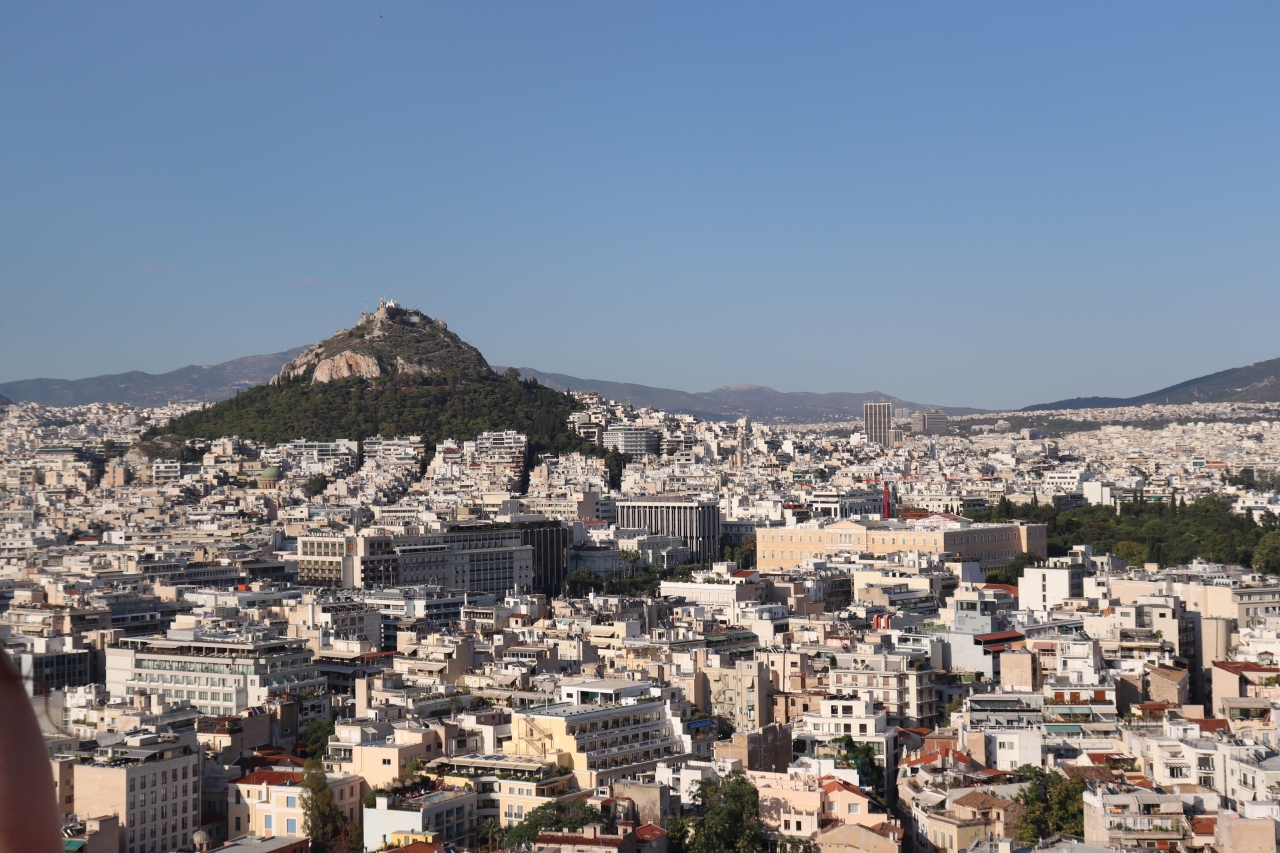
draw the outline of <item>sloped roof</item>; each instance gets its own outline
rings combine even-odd
[[[639,827],[635,831],[635,835],[640,842],[649,842],[654,841],[667,835],[665,830],[651,823],[648,823]]]
[[[1010,805],[1012,801],[980,791],[973,791],[955,800],[953,804],[976,810],[995,809],[1000,809]]]

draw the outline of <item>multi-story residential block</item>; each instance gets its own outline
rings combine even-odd
[[[665,702],[655,700],[622,705],[560,705],[513,712],[511,740],[504,745],[504,752],[511,756],[531,757],[543,761],[555,761],[572,770],[582,788],[595,788],[614,778],[630,777],[654,769],[660,760],[669,760],[682,754],[682,721]]]
[[[173,700],[186,700],[208,716],[230,716],[261,705],[277,695],[324,690],[325,682],[313,664],[314,653],[303,640],[248,633],[238,635],[210,633],[200,629],[171,630],[165,638],[126,638],[116,647],[106,649],[106,684],[113,695],[155,694]]]
[[[1158,793],[1138,787],[1119,793],[1100,788],[1084,792],[1084,843],[1117,849],[1138,846],[1156,846],[1163,842],[1167,844],[1177,842],[1189,835],[1182,797],[1173,793]]]
[[[1059,605],[1068,598],[1079,598],[1083,596],[1084,568],[1079,566],[1045,568],[1029,567],[1025,569],[1018,583],[1019,591],[1019,607],[1028,610],[1045,611]]]
[[[431,837],[435,843],[455,847],[471,847],[475,840],[475,831],[481,818],[477,815],[478,792],[463,790],[442,790],[429,792],[416,797],[406,797],[385,795],[376,797],[374,807],[364,809],[363,836],[366,851],[386,849],[396,835]]]
[[[228,784],[227,820],[232,838],[243,833],[262,836],[305,837],[304,791],[301,786],[303,773],[290,770],[275,770],[263,769],[246,774]],[[362,807],[362,780],[357,776],[341,773],[327,773],[326,777],[336,806],[346,819],[354,824],[361,823]]]
[[[116,815],[119,819],[119,850],[123,853],[149,853],[160,850],[166,851],[189,846],[191,836],[200,826],[200,759],[194,735],[178,736],[143,731],[129,734],[118,743],[96,749],[91,758],[83,759],[73,767],[76,814],[95,816]]]
[[[937,717],[937,699],[935,685],[935,670],[925,666],[914,666],[910,658],[903,655],[880,654],[868,656],[849,669],[837,668],[829,671],[830,689],[836,696],[870,700],[884,707],[889,725],[906,728],[917,727],[933,727]]]
[[[643,427],[624,425],[617,425],[605,429],[602,440],[604,448],[637,457],[659,453],[662,437],[654,430]]]
[[[868,698],[832,697],[822,701],[816,710],[802,716],[800,726],[794,730],[796,739],[804,742],[806,752],[813,753],[815,744],[828,744],[834,740],[847,738],[852,745],[869,744],[884,769],[884,789],[889,790],[896,775],[897,751],[897,730],[889,725],[887,713]]]

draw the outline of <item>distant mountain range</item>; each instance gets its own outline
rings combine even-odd
[[[815,422],[861,418],[865,402],[885,401],[914,410],[937,409],[953,415],[980,413],[985,410],[959,407],[939,407],[910,402],[877,391],[820,393],[808,392],[781,392],[765,386],[743,385],[721,387],[705,392],[690,392],[603,380],[582,378],[521,367],[521,375],[558,390],[595,391],[605,397],[639,406],[694,415],[710,419],[732,419],[747,417],[757,420],[784,420],[798,422]]]
[[[1196,378],[1150,393],[1129,398],[1095,397],[1076,398],[1026,407],[1023,411],[1034,411],[1139,406],[1149,404],[1185,404],[1197,402],[1213,403],[1232,402],[1263,403],[1280,402],[1280,357]]]
[[[272,354],[249,356],[210,366],[192,365],[158,375],[137,371],[72,380],[42,378],[0,383],[0,407],[11,401],[57,406],[71,406],[102,402],[119,402],[150,406],[179,401],[219,401],[271,380],[293,361],[290,372],[304,371],[324,360],[323,370],[360,372],[364,351],[373,344],[342,340],[343,333],[322,344]],[[595,391],[606,397],[635,405],[717,419],[745,417],[767,421],[815,422],[861,418],[863,402],[884,400],[914,410],[935,408],[952,415],[984,413],[982,409],[919,404],[879,392],[782,392],[759,385],[741,385],[694,392],[574,376],[521,367],[520,374],[556,390]],[[1025,412],[1200,402],[1280,402],[1280,362],[1278,358],[1197,378],[1150,393],[1129,398],[1085,397],[1027,406]],[[394,356],[386,356],[380,371],[396,371],[399,364],[424,359],[447,368],[484,367],[483,357],[473,347],[446,339],[442,350],[434,335],[441,331],[432,327],[409,350],[398,344]],[[385,349],[394,342],[378,343]]]
[[[51,406],[74,406],[109,402],[128,403],[143,406],[153,406],[180,401],[217,401],[232,397],[238,392],[269,381],[283,366],[306,349],[300,347],[275,354],[249,356],[210,366],[189,365],[160,375],[136,371],[72,380],[40,378],[0,384],[0,395],[16,402],[31,402]]]

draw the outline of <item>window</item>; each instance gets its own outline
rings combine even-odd
[[[297,798],[294,796],[290,796],[286,798],[286,806],[291,809],[297,807]]]
[[[297,831],[297,823],[296,819],[287,819],[286,824],[286,834],[291,835],[296,835]]]
[[[237,816],[235,819],[235,829],[237,832],[241,831],[241,818]]]
[[[264,829],[268,830],[272,830],[272,815],[268,814],[263,816],[263,825]]]
[[[848,814],[853,814],[855,815],[860,813],[860,804],[856,803],[849,803],[848,806]]]

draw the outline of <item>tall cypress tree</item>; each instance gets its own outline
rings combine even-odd
[[[311,758],[305,764],[301,786],[303,793],[304,825],[306,835],[310,838],[312,853],[335,853],[332,842],[341,835],[344,822],[342,814],[335,804],[332,790],[329,785],[323,764],[318,758]]]

